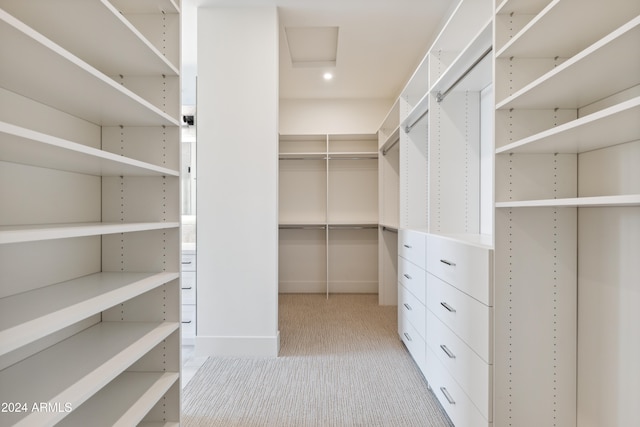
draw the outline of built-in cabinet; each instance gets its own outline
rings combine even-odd
[[[463,1],[456,5],[440,33],[397,100],[400,113],[398,175],[399,236],[398,243],[398,325],[400,337],[426,378],[434,394],[456,426],[493,425],[493,217],[493,121],[493,6],[490,1]]]
[[[294,292],[331,293],[335,292],[362,293],[378,293],[378,155],[376,135],[331,135],[281,135],[279,142],[279,284],[281,293]]]
[[[455,425],[536,426],[571,426],[630,425],[636,423],[633,402],[639,399],[636,362],[640,357],[637,306],[640,302],[638,255],[640,251],[639,123],[640,57],[635,53],[640,45],[640,3],[632,2],[507,0],[498,2],[461,0],[399,98],[400,118],[398,288],[399,335]]]
[[[636,54],[640,41],[640,3],[619,0],[604,4],[594,1],[507,1],[496,4],[495,28],[496,98],[496,128],[495,339],[496,425],[559,425],[568,426],[631,425],[637,422],[638,385],[637,364],[640,354],[638,305],[640,301],[638,255],[640,251],[640,132],[639,119],[640,56]],[[525,406],[520,403],[532,395],[540,396],[539,405]]]
[[[52,2],[34,0],[19,2],[0,0],[0,180],[0,399],[3,403],[0,425],[178,425],[180,418],[180,186],[179,79],[180,3],[164,0],[142,2],[69,0]]]

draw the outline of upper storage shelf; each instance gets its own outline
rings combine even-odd
[[[506,58],[513,56],[517,57],[536,58],[570,57],[618,27],[640,12],[640,2],[634,1],[620,1],[604,2],[600,0],[553,0],[545,7],[503,46],[498,46],[497,57]],[[566,25],[567,16],[575,15],[575,10],[579,10],[579,16],[575,16],[570,26]],[[532,8],[526,4],[521,4],[526,13]],[[520,12],[515,6],[511,11],[516,15]],[[536,6],[541,2],[535,1]]]
[[[125,157],[27,129],[0,121],[0,150],[2,154],[0,158],[4,161],[99,176],[158,176],[162,175],[173,176],[178,176],[180,172]]]
[[[2,71],[0,75],[0,85],[22,95],[98,125],[115,126],[120,125],[155,126],[159,125],[180,126],[179,121],[113,80],[103,73],[7,13],[0,9],[0,37],[3,41],[0,57],[9,59],[2,61]]]
[[[640,45],[640,15],[614,31],[516,92],[497,103],[496,109],[521,108],[535,109],[540,108],[579,108],[640,83],[640,76],[636,73],[629,73],[624,70],[640,69],[640,55],[634,54]]]
[[[4,10],[34,29],[53,42],[66,48],[71,53],[107,75],[178,75],[179,57],[171,61],[155,46],[115,7],[107,0],[34,0],[24,1],[0,0],[0,5]],[[123,2],[115,3],[126,9],[127,4],[137,4],[136,13],[157,14],[160,20],[164,14],[173,13],[177,19],[177,9],[168,1],[149,0],[147,1]]]
[[[640,96],[601,110],[572,121],[538,133],[507,145],[496,150],[496,154],[509,153],[570,153],[577,154],[635,140],[640,137]]]
[[[178,273],[134,273],[104,272],[91,275],[0,299],[0,355],[6,354],[23,346],[81,320],[178,278]]]

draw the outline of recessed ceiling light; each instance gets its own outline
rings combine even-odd
[[[333,77],[332,73],[328,72],[326,72],[325,74],[324,72],[323,78],[326,80],[331,80]]]

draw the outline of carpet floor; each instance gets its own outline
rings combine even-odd
[[[428,389],[424,378],[399,339],[397,333],[397,308],[377,305],[377,295],[331,295],[328,300],[322,295],[282,294],[279,303],[279,325],[281,336],[280,357],[271,359],[209,358],[199,370],[183,391],[183,426],[266,427],[342,427],[352,426],[375,427],[448,427],[452,426],[436,399]]]

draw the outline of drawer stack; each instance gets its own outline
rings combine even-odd
[[[492,425],[492,378],[493,374],[492,333],[493,328],[492,271],[492,249],[440,236],[429,234],[426,239],[426,344],[426,376],[433,391],[455,424],[459,426],[473,426]]]
[[[181,279],[182,316],[182,344],[191,345],[195,345],[196,325],[196,255],[195,250],[187,249],[182,249]]]
[[[398,244],[398,333],[404,343],[421,370],[425,373],[426,365],[426,259],[425,255],[426,247],[426,233],[409,230],[400,230]]]

